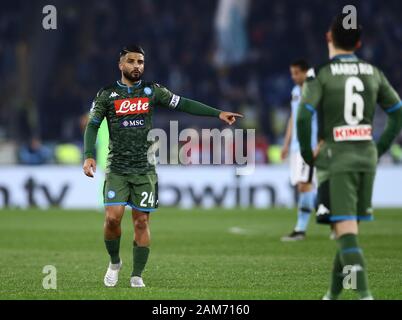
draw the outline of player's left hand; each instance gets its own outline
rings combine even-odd
[[[219,118],[223,121],[230,125],[231,125],[236,122],[236,117],[238,117],[242,118],[243,116],[243,115],[236,113],[228,112],[224,112],[224,111],[219,114]]]

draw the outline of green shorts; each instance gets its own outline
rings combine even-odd
[[[142,212],[153,212],[158,206],[158,182],[157,175],[153,173],[149,174],[135,174],[123,175],[112,173],[107,173],[105,179],[103,191],[104,197],[104,205],[106,206],[127,205]]]
[[[373,220],[373,213],[371,201],[372,197],[375,174],[374,172],[342,172],[329,174],[328,172],[318,170],[319,181],[317,201],[318,206],[316,214],[318,223],[334,223],[347,220],[361,220],[368,221]]]

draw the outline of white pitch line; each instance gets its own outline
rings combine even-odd
[[[234,227],[236,226],[229,228],[228,231],[230,233],[238,235],[244,235],[249,234],[251,233],[247,230],[239,227]]]

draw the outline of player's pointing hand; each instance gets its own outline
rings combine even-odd
[[[84,174],[89,177],[94,177],[94,173],[96,172],[96,163],[95,159],[91,158],[89,158],[85,160],[83,167]]]
[[[236,117],[238,117],[242,118],[243,116],[243,115],[236,113],[228,112],[224,112],[224,111],[219,114],[219,118],[223,121],[230,125],[231,125],[236,121]]]

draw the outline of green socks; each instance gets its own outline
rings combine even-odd
[[[138,247],[135,241],[133,244],[134,245],[133,250],[133,271],[131,276],[136,276],[141,277],[141,275],[144,269],[147,262],[150,250],[149,247]]]
[[[331,300],[336,300],[340,294],[343,288],[343,278],[344,280],[343,267],[341,261],[340,254],[339,250],[336,254],[333,265],[333,266],[330,289],[327,295]]]
[[[330,299],[336,299],[339,295],[344,287],[344,285],[348,285],[352,289],[357,291],[361,299],[372,297],[368,287],[367,272],[362,251],[358,245],[357,240],[357,236],[353,234],[345,234],[338,239],[339,250],[336,255],[333,268],[331,285],[329,295]]]
[[[132,276],[136,276],[140,277],[144,269],[147,262],[150,250],[149,247],[139,247],[134,241],[133,254],[133,269]],[[106,248],[110,256],[112,264],[118,264],[120,261],[119,251],[120,245],[120,237],[112,240],[104,240]]]
[[[119,253],[120,243],[120,237],[117,238],[112,240],[105,240],[104,239],[106,248],[110,256],[112,265],[113,264],[118,264],[120,261]]]

